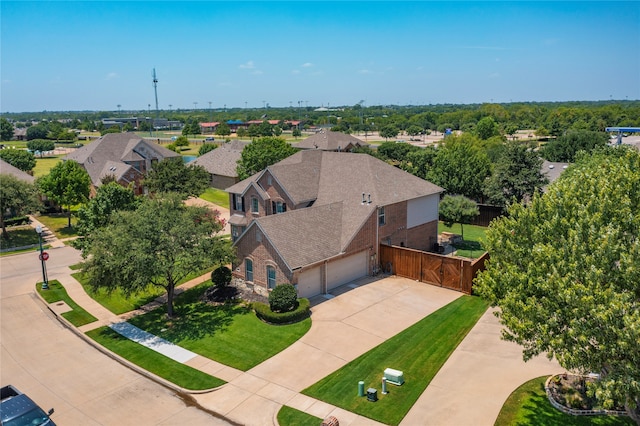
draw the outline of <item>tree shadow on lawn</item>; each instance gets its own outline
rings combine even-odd
[[[476,241],[470,241],[464,240],[464,241],[454,244],[454,247],[459,250],[479,251],[484,250],[482,245],[480,242]]]
[[[210,337],[218,333],[226,331],[233,322],[235,316],[249,314],[251,309],[241,304],[229,303],[216,306],[199,301],[199,297],[206,288],[200,286],[186,292],[176,299],[175,317],[169,319],[166,315],[166,306],[157,309],[129,320],[131,324],[158,336],[175,343],[188,340],[194,341]]]

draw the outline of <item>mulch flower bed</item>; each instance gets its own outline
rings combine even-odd
[[[596,378],[567,374],[560,374],[552,378],[549,382],[549,388],[551,395],[555,401],[568,408],[579,410],[601,410],[602,408],[598,403],[594,397],[588,395],[587,391],[590,383],[594,382]],[[624,411],[624,407],[619,407],[614,409]]]
[[[222,287],[213,286],[207,289],[203,294],[201,299],[203,302],[217,305],[232,302],[243,302],[247,304],[258,302],[268,304],[268,298],[247,289],[242,289],[229,284],[228,286]]]

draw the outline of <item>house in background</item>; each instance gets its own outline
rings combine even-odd
[[[303,150],[228,188],[230,199],[230,220],[232,236],[238,259],[233,271],[235,283],[245,285],[263,295],[278,284],[289,283],[295,285],[300,297],[309,297],[330,291],[334,288],[354,280],[378,272],[378,244],[398,245],[423,250],[431,250],[437,241],[438,207],[442,188],[365,154],[342,153],[317,150]]]
[[[237,161],[240,160],[242,151],[249,142],[234,140],[234,141],[223,144],[217,148],[197,158],[188,164],[202,166],[210,174],[211,178],[210,185],[215,188],[223,190],[239,181],[237,170]]]
[[[351,152],[353,149],[364,146],[369,146],[369,144],[353,136],[340,132],[336,132],[328,130],[323,130],[303,140],[294,146],[300,149],[317,149],[327,151],[338,151]]]
[[[62,160],[70,160],[78,162],[89,174],[94,189],[100,186],[105,178],[112,177],[121,185],[126,186],[133,184],[134,192],[139,195],[143,193],[142,180],[146,172],[152,168],[154,164],[168,158],[172,158],[182,162],[182,157],[178,154],[157,144],[147,141],[132,133],[109,133],[65,156]]]

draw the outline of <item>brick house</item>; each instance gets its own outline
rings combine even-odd
[[[277,284],[290,283],[295,285],[300,297],[311,297],[377,271],[378,267],[378,247],[380,243],[403,246],[429,251],[437,241],[438,205],[442,188],[365,154],[342,153],[318,150],[303,150],[228,188],[230,199],[230,225],[237,257],[233,272],[236,283],[244,284],[264,295]]]
[[[126,186],[133,184],[134,192],[138,195],[143,193],[142,179],[147,171],[151,169],[154,164],[167,158],[172,158],[182,161],[182,156],[166,148],[141,138],[133,133],[109,133],[65,156],[62,160],[72,160],[78,162],[88,173],[91,179],[93,190],[101,185],[104,178],[111,176],[121,185]]]
[[[189,164],[201,166],[211,175],[210,186],[220,189],[224,189],[238,182],[237,163],[240,160],[242,151],[249,142],[235,140],[221,145],[217,148],[197,158]]]
[[[297,143],[295,147],[299,149],[316,149],[328,151],[340,151],[349,152],[358,147],[369,146],[369,144],[351,135],[340,132],[336,132],[328,130],[323,130]]]

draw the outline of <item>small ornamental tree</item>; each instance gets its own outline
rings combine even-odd
[[[217,148],[217,145],[215,144],[204,143],[199,149],[198,152],[198,156],[201,156]]]
[[[440,218],[447,227],[451,227],[454,223],[460,223],[462,238],[464,240],[463,224],[468,223],[475,218],[480,213],[477,204],[472,200],[460,195],[446,195],[440,203],[439,210],[439,214]]]
[[[232,274],[230,269],[225,266],[220,266],[212,271],[211,275],[211,279],[213,283],[216,287],[223,288],[227,286],[231,283]]]
[[[268,298],[270,309],[274,312],[288,312],[294,310],[297,306],[297,293],[293,285],[289,284],[279,284],[270,293]]]

